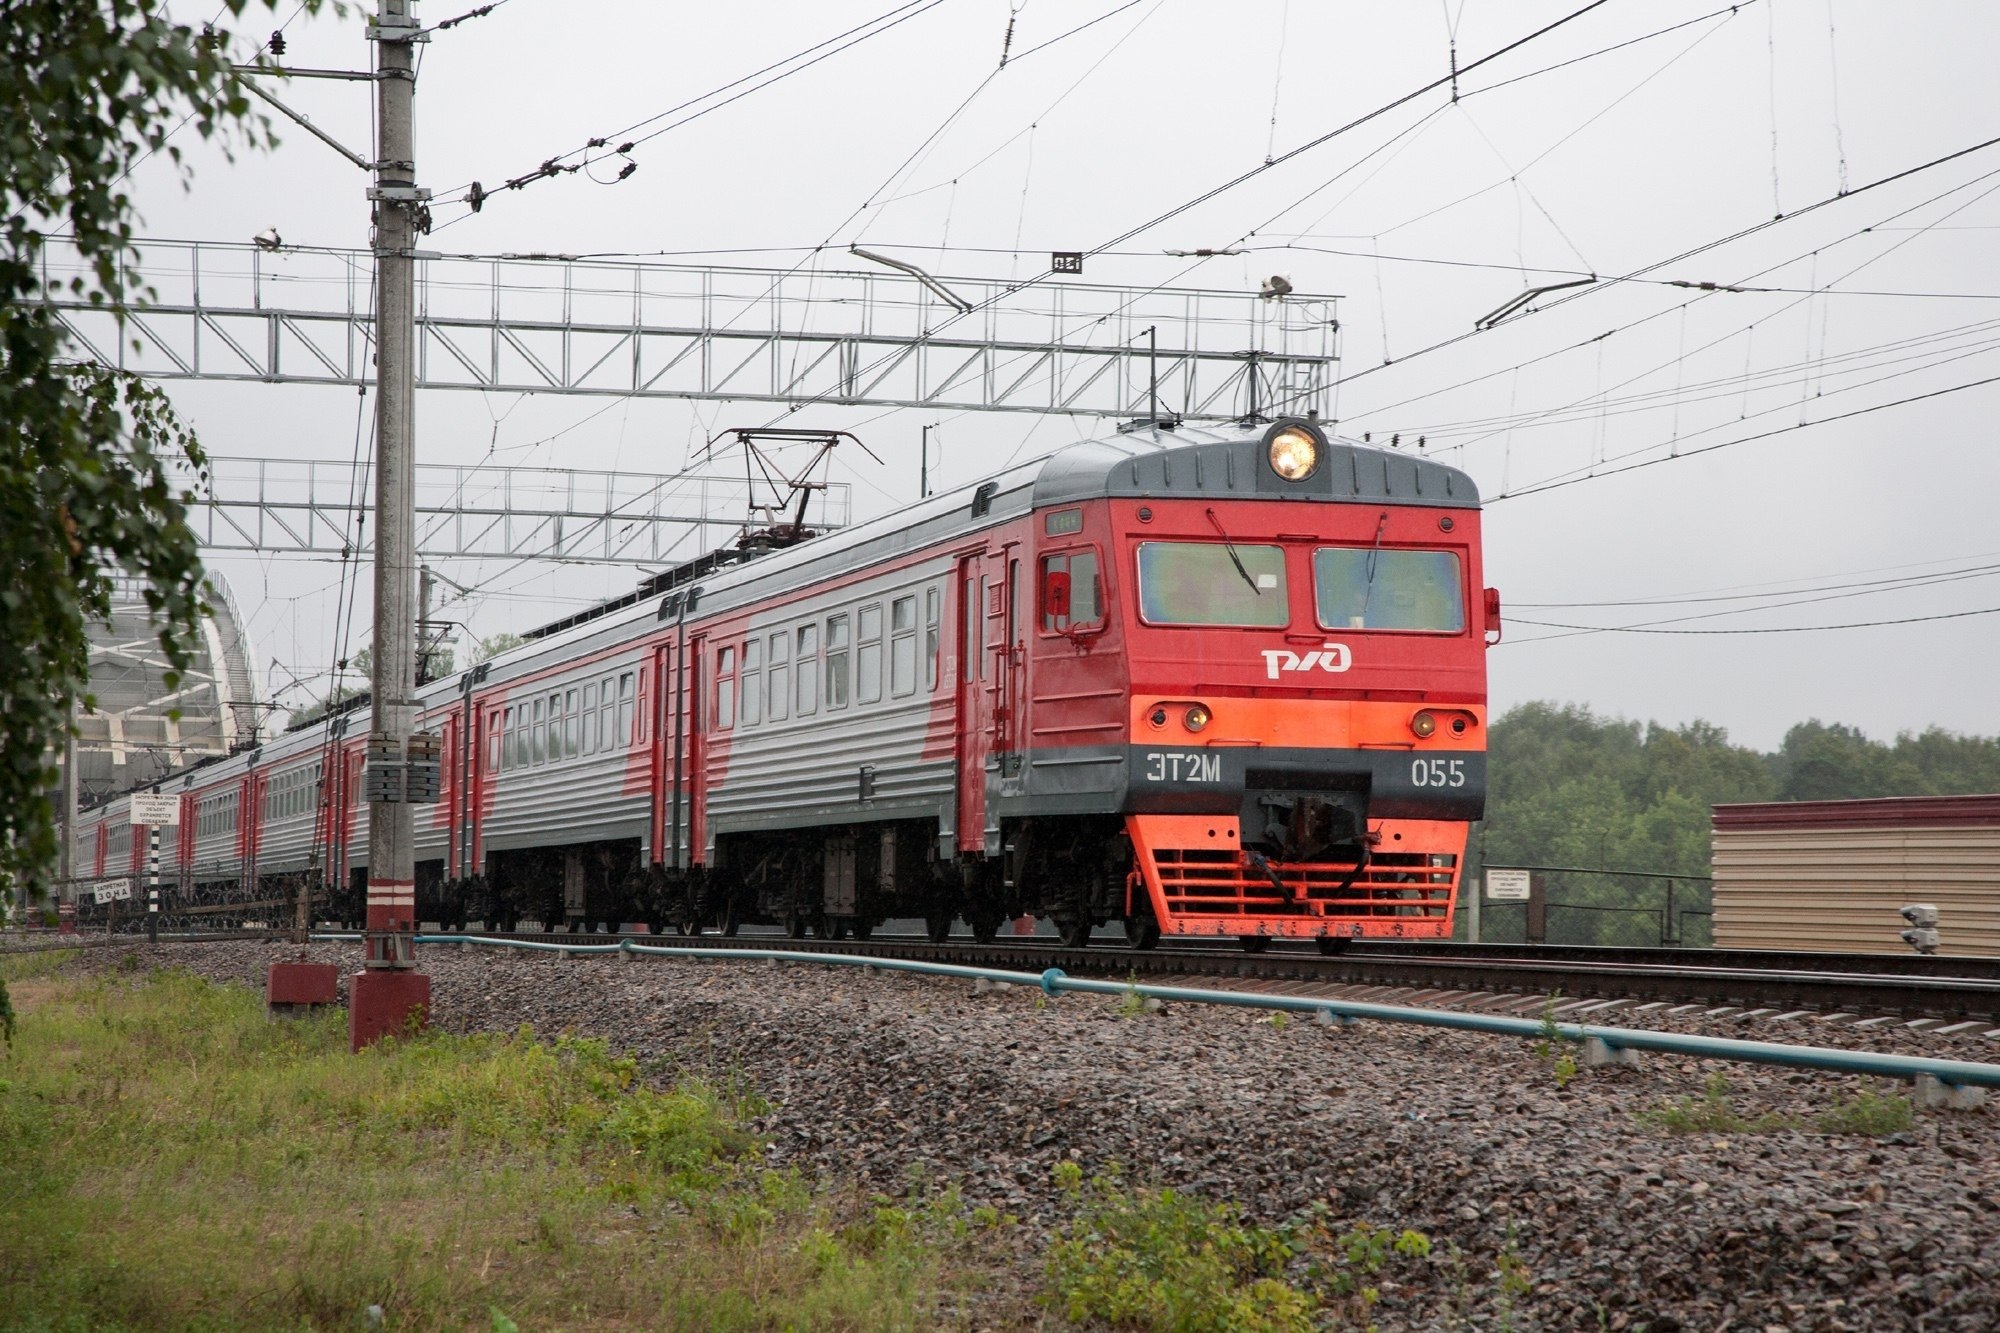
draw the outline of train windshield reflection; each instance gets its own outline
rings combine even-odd
[[[1416,632],[1457,633],[1464,631],[1465,619],[1459,558],[1454,552],[1369,548],[1326,547],[1314,551],[1315,596],[1318,622],[1324,628]]]
[[[1278,627],[1290,623],[1283,551],[1279,546],[1216,542],[1145,542],[1138,547],[1139,600],[1142,618],[1149,624]]]

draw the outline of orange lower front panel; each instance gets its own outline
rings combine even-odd
[[[1450,937],[1468,826],[1456,821],[1380,820],[1368,825],[1377,840],[1366,862],[1357,868],[1353,860],[1317,863],[1264,862],[1242,849],[1235,816],[1138,815],[1127,818],[1140,876],[1164,935],[1248,935],[1425,939]]]

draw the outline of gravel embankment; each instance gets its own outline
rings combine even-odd
[[[744,1079],[771,1100],[769,1159],[839,1182],[899,1191],[913,1169],[961,1183],[968,1201],[1020,1214],[1026,1239],[1037,1244],[1063,1208],[1050,1171],[1062,1157],[1240,1202],[1256,1219],[1276,1221],[1321,1200],[1337,1219],[1415,1228],[1466,1256],[1461,1268],[1434,1262],[1407,1286],[1387,1285],[1374,1317],[1383,1329],[1840,1330],[1990,1330],[2000,1323],[2000,1118],[1987,1110],[1919,1115],[1912,1131],[1880,1139],[1799,1132],[1671,1135],[1639,1125],[1638,1111],[1700,1094],[1710,1072],[1724,1067],[1738,1112],[1810,1118],[1871,1085],[1858,1078],[1647,1057],[1641,1067],[1584,1073],[1563,1087],[1525,1042],[1379,1024],[1340,1028],[1183,1004],[1158,1015],[1121,1017],[1113,1000],[1073,995],[1043,1004],[1021,988],[976,996],[970,983],[788,966],[530,957],[429,950],[437,1024],[455,1030],[576,1030],[695,1073]],[[158,961],[261,987],[266,962],[299,956],[296,947],[232,943],[159,949]],[[1872,1032],[1841,1035],[1839,1043],[1971,1059],[2000,1059],[1990,1039]],[[1837,1030],[1759,1028],[1673,1020],[1673,1028],[1833,1044]],[[1504,1308],[1493,1260],[1509,1243],[1526,1263],[1533,1289]],[[312,959],[358,965],[354,945],[315,945]],[[112,969],[127,950],[102,950],[75,966]]]

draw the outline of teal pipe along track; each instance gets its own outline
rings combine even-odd
[[[951,977],[1038,988],[1050,997],[1073,993],[1154,998],[1166,1003],[1191,1003],[1325,1015],[1337,1021],[1371,1020],[1514,1037],[1600,1042],[1612,1051],[1648,1051],[1662,1054],[1907,1079],[1928,1076],[1949,1087],[2000,1088],[2000,1064],[1590,1025],[1252,991],[1225,991],[1073,977],[1054,967],[1038,973],[872,956],[745,948],[706,948],[641,944],[628,940],[605,944],[565,944],[453,934],[418,935],[418,944],[479,946],[568,955],[622,955],[739,961],[772,961]],[[354,941],[357,934],[313,934],[315,941]]]

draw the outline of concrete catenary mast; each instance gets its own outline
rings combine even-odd
[[[411,0],[382,0],[374,28],[379,131],[372,189],[377,295],[376,519],[374,581],[373,728],[368,741],[366,792],[370,804],[365,969],[353,978],[350,990],[350,1036],[355,1050],[428,1014],[430,980],[415,969],[414,799],[422,799],[424,746],[411,747],[417,714],[415,691],[414,409],[415,375],[414,249],[429,194],[414,183],[414,45],[426,37],[410,11]]]

